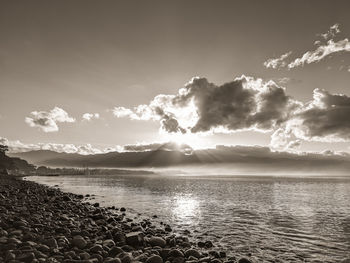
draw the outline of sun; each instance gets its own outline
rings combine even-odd
[[[204,138],[199,135],[191,133],[184,133],[186,134],[178,133],[164,133],[166,134],[162,134],[163,140],[167,142],[172,142],[178,145],[179,146],[183,145],[187,145],[194,149],[194,150],[201,149],[208,147],[208,140],[204,140]]]

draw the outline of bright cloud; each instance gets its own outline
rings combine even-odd
[[[333,24],[326,33],[322,34],[318,34],[323,38],[321,40],[317,40],[313,43],[316,47],[314,50],[305,52],[303,55],[287,62],[287,60],[290,56],[292,52],[291,51],[284,54],[277,58],[271,58],[264,62],[264,66],[267,68],[279,69],[285,67],[292,69],[307,64],[316,63],[333,54],[337,53],[346,52],[350,52],[350,44],[348,39],[339,40],[335,41],[333,38],[340,33],[339,24]]]
[[[286,62],[285,60],[293,53],[290,51],[286,53],[277,58],[273,58],[269,59],[263,63],[266,68],[272,68],[274,69],[284,67],[288,64]]]
[[[129,109],[122,107],[116,107],[113,114],[117,117],[129,117],[130,119],[155,120],[160,122],[162,130],[169,133],[184,133],[213,132],[217,131],[226,132],[231,132],[241,130],[255,130],[268,131],[274,129],[274,126],[283,121],[295,106],[295,101],[286,95],[284,88],[279,87],[274,81],[265,82],[261,79],[257,79],[250,77],[243,76],[231,82],[219,86],[209,82],[206,78],[194,78],[177,92],[179,93],[175,95],[158,95],[147,105],[142,105]]]
[[[339,28],[340,24],[336,23],[337,24],[332,25],[327,32],[323,34],[319,34],[320,36],[326,40],[331,39],[329,38],[335,37],[339,32],[340,34],[340,30]]]
[[[296,58],[295,60],[288,64],[288,68],[294,68],[299,66],[303,66],[305,64],[309,64],[317,62],[332,54],[342,52],[349,52],[350,50],[350,45],[349,41],[346,37],[345,39],[334,42],[334,40],[329,40],[326,44],[322,45],[319,45],[315,50],[306,52],[300,58]]]
[[[23,152],[41,150],[48,150],[57,152],[74,153],[86,155],[91,154],[98,154],[112,152],[117,151],[121,151],[124,149],[119,146],[104,148],[100,148],[94,147],[90,144],[78,145],[71,144],[49,143],[42,143],[30,144],[24,143],[18,140],[9,140],[6,138],[0,137],[0,144],[5,145],[9,147],[10,152]]]
[[[193,134],[227,133],[245,130],[252,130],[260,132],[272,132],[271,143],[271,148],[295,149],[299,147],[303,140],[328,142],[339,141],[350,141],[350,97],[342,94],[331,94],[324,90],[315,89],[313,93],[313,99],[307,103],[303,103],[294,99],[286,94],[286,90],[272,81],[265,81],[251,77],[242,76],[226,84],[218,85],[211,83],[205,78],[195,77],[174,95],[158,95],[147,105],[142,105],[129,109],[118,107],[115,117],[127,117],[131,119],[159,121],[162,131],[169,134],[178,134],[182,136]]]
[[[62,123],[66,122],[70,123],[75,122],[75,119],[69,116],[67,112],[61,108],[57,107],[55,107],[51,111],[45,112],[47,111],[35,111],[31,112],[30,117],[25,117],[25,122],[31,127],[36,127],[45,132],[55,132],[59,130],[57,123]]]
[[[85,113],[82,115],[82,119],[85,121],[90,121],[94,119],[99,119],[100,117],[99,113]]]

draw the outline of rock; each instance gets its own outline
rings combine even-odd
[[[30,252],[32,253],[26,253],[22,254],[17,257],[17,260],[21,262],[31,263],[35,258],[35,257],[34,253]]]
[[[201,241],[200,240],[197,244],[198,247],[203,248],[205,247],[205,243]]]
[[[216,258],[214,259],[213,259],[209,262],[212,263],[222,263],[222,261]]]
[[[151,237],[148,241],[149,243],[152,247],[157,246],[162,247],[162,248],[166,246],[166,242],[163,238],[159,237]]]
[[[219,252],[219,257],[221,258],[225,258],[226,256],[226,252],[222,251]]]
[[[120,209],[121,212],[125,212],[126,210],[126,208],[122,207]]]
[[[184,254],[186,258],[192,257],[190,256],[197,258],[198,260],[201,256],[201,253],[194,249],[190,249],[186,250]]]
[[[109,258],[111,259],[107,259],[103,262],[106,263],[121,263],[121,260],[118,258]]]
[[[7,243],[12,244],[17,244],[18,245],[22,243],[23,242],[16,238],[8,238],[7,241]]]
[[[211,241],[206,241],[205,243],[205,247],[208,248],[214,247],[213,246],[213,245]]]
[[[117,256],[119,254],[123,252],[124,251],[120,248],[115,246],[113,247],[109,250],[109,254],[108,255],[113,258]]]
[[[238,261],[238,263],[253,263],[251,261],[246,258],[240,258]]]
[[[97,253],[103,251],[103,247],[101,245],[97,244],[96,244],[90,248],[90,251],[93,253]]]
[[[141,244],[142,244],[143,240],[143,234],[140,232],[131,232],[125,235],[126,239],[126,243],[129,245],[133,246],[137,246]]]
[[[68,195],[64,195],[63,197],[63,201],[69,202],[67,201],[72,201],[72,200]]]
[[[6,262],[12,260],[14,260],[16,257],[17,256],[13,253],[9,251],[7,251],[5,258],[5,260]]]
[[[73,244],[71,245],[78,247],[80,249],[84,249],[86,247],[87,243],[87,242],[83,237],[78,235],[79,236],[74,236],[74,237],[71,243]]]
[[[158,255],[154,255],[150,257],[146,260],[146,263],[163,263],[163,259],[159,256]]]
[[[114,245],[115,247],[115,243],[112,239],[108,239],[103,241],[103,246],[105,246],[109,248],[113,247]]]
[[[125,254],[123,253],[124,254],[119,256],[118,254],[118,258],[120,258],[121,262],[124,263],[131,263],[133,260],[133,258],[130,254],[126,253]]]
[[[182,257],[175,257],[177,258],[172,258],[174,259],[170,262],[175,263],[184,263],[185,261],[186,260]]]
[[[218,252],[214,250],[210,251],[209,250],[209,255],[210,255],[215,258],[219,258],[220,256]]]
[[[50,249],[47,245],[41,244],[40,244],[35,248],[38,250],[42,252],[46,252],[50,251]]]
[[[172,228],[168,225],[166,225],[164,229],[164,230],[168,232],[172,232]]]
[[[200,263],[209,262],[211,261],[210,257],[206,257],[199,259],[199,261]]]
[[[129,245],[125,245],[121,247],[122,250],[126,252],[130,252],[134,250],[135,249],[131,246]]]
[[[168,257],[172,257],[174,258],[178,257],[182,257],[183,259],[184,255],[180,250],[176,249],[173,249],[169,252]]]
[[[114,241],[118,243],[119,244],[125,244],[126,240],[125,235],[123,233],[119,232],[117,234],[116,232],[113,236]]]
[[[46,240],[45,239],[44,244],[45,244],[49,247],[55,249],[59,248],[58,247],[58,246],[57,242],[55,238],[50,238]]]
[[[148,259],[148,255],[144,253],[142,254],[141,254],[135,257],[136,262],[137,261],[144,262]]]
[[[91,257],[89,253],[85,252],[83,252],[79,254],[79,257],[83,260],[87,260],[91,258],[89,257]]]
[[[165,248],[167,249],[163,249],[159,251],[160,256],[164,259],[162,260],[166,260],[169,254],[170,250],[171,249]]]

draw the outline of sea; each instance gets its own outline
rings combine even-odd
[[[99,202],[101,206],[125,207],[128,215],[136,218],[145,217],[153,217],[157,224],[170,224],[175,234],[189,233],[191,240],[195,242],[211,240],[219,251],[223,251],[232,256],[249,256],[257,262],[342,262],[350,257],[350,176],[296,176],[280,175],[276,176],[242,175],[196,175],[176,173],[157,172],[153,174],[138,174],[46,176],[33,176],[25,178],[48,186],[57,187],[66,192],[92,195],[84,201],[92,203]]]

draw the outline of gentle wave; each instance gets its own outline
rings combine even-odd
[[[125,206],[131,211],[139,212],[145,216],[158,215],[158,220],[171,224],[178,233],[189,229],[194,240],[213,240],[218,247],[233,255],[243,255],[250,254],[259,262],[340,262],[350,256],[350,180],[326,178],[318,179],[289,178],[285,180],[281,178],[233,178],[227,177],[220,179],[216,177],[162,176],[130,176],[88,176],[32,177],[28,179],[51,185],[59,185],[62,190],[83,194],[88,193],[96,194],[96,200],[103,205]]]

